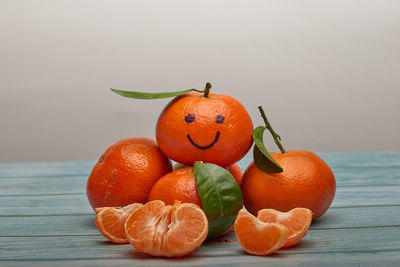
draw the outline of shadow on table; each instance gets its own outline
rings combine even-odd
[[[303,239],[297,244],[291,247],[285,248],[281,248],[280,251],[287,251],[294,252],[303,250],[307,249],[308,250],[313,248],[316,247],[316,243],[312,240],[307,239],[307,237],[306,237]]]
[[[96,216],[94,213],[93,216],[88,216],[82,219],[82,225],[86,228],[97,229],[95,222]]]
[[[125,256],[138,260],[153,261],[159,261],[164,263],[167,261],[170,263],[178,263],[179,261],[179,265],[187,263],[187,264],[196,260],[199,260],[199,255],[197,255],[196,251],[193,252],[186,256],[179,258],[177,258],[155,257],[144,253],[142,253],[136,250],[133,250],[126,253],[125,252]]]
[[[239,255],[246,256],[259,257],[263,257],[274,258],[278,259],[279,258],[283,258],[288,257],[280,250],[276,251],[273,253],[265,256],[261,256],[253,255],[248,253],[243,249],[239,249],[235,252]]]
[[[340,221],[341,217],[334,214],[334,212],[329,212],[328,210],[328,212],[319,218],[312,222],[310,229],[312,230],[314,229],[318,229],[329,228],[329,225],[336,225],[340,223]]]

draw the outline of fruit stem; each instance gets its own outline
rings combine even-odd
[[[205,87],[203,97],[207,97],[207,98],[209,97],[209,93],[212,86],[210,82],[207,82]]]
[[[273,137],[275,142],[280,150],[282,152],[280,153],[285,153],[285,151],[281,143],[280,142],[281,138],[273,129],[267,118],[265,113],[261,105],[259,105],[258,108],[265,123],[267,129],[269,130]]]

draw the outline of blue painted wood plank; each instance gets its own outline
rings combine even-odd
[[[48,177],[38,177],[20,178],[22,177],[4,178],[0,179],[0,195],[32,195],[55,194],[84,194],[86,190],[86,184],[88,176],[60,176]],[[345,169],[335,170],[336,180],[338,188],[345,187],[383,186],[400,186],[400,167],[395,170],[390,169],[376,170],[370,171],[355,169]]]
[[[18,163],[0,163],[0,177],[3,178],[21,177],[25,178],[32,177],[41,177],[74,176],[85,176],[89,174],[95,162],[93,161],[70,161],[68,162],[40,162]]]
[[[35,164],[29,164],[30,168],[22,172],[21,169],[27,163],[19,164],[7,164],[8,168],[6,168],[9,176],[14,169],[15,173],[21,175],[27,171],[26,177],[17,176],[0,178],[0,196],[9,195],[31,195],[54,194],[85,194],[86,184],[92,162],[69,162],[64,164],[60,163],[54,163],[50,164],[47,170],[42,163],[38,163],[37,172],[34,176],[30,171],[34,169]],[[336,166],[334,169],[338,188],[345,187],[382,186],[400,186],[400,164],[391,163],[391,165],[384,168],[379,168],[376,166],[369,166],[374,162],[371,158],[367,165],[362,161],[351,167]],[[88,173],[81,174],[83,171]],[[1,171],[1,163],[0,165],[0,173]],[[398,162],[400,162],[399,156]]]
[[[135,264],[140,264],[142,260],[157,262],[157,260],[137,252],[131,245],[113,245],[100,236],[57,236],[53,237],[0,237],[0,261],[21,260],[53,260],[90,259],[136,259]],[[284,259],[289,259],[294,255],[300,255],[304,259],[323,255],[327,257],[336,253],[363,253],[375,256],[383,252],[400,252],[400,233],[399,228],[388,228],[338,229],[330,230],[310,231],[306,237],[295,247],[279,250],[275,256],[279,256],[281,265],[285,263]],[[209,259],[216,263],[226,263],[230,258],[256,260],[258,257],[247,255],[236,240],[234,233],[231,232],[222,238],[206,242],[196,250],[189,259],[193,259],[193,264]],[[228,243],[220,242],[221,239],[232,241]],[[270,257],[260,257],[266,260]]]
[[[49,195],[7,196],[0,196],[1,205],[0,206],[0,215],[40,215],[63,214],[91,214],[92,210],[84,193],[80,194],[71,194],[53,195],[50,193]],[[348,187],[338,188],[332,207],[374,206],[399,205],[400,201],[400,186],[382,186],[378,187],[372,186],[366,186],[364,187]]]
[[[383,168],[387,168],[398,167],[400,164],[399,160],[400,158],[400,152],[351,152],[349,153],[336,152],[332,153],[316,153],[333,168],[343,167],[344,168],[353,168],[351,167],[360,168],[368,167],[370,168],[375,167],[379,169]]]
[[[84,194],[86,190],[87,177],[79,176],[59,176],[57,177],[44,177],[36,178],[38,177],[22,178],[4,178],[0,179],[0,196],[26,196],[30,195],[37,196],[41,195],[68,194]]]
[[[87,215],[31,216],[10,216],[0,217],[1,222],[0,227],[0,236],[2,237],[46,236],[69,235],[100,235],[95,225],[95,214]],[[379,227],[400,226],[399,213],[400,215],[400,205],[398,206],[370,207],[338,208],[332,208],[324,215],[314,222],[311,226],[310,231],[328,229],[345,229],[356,228]]]
[[[68,162],[39,162],[17,163],[0,163],[0,178],[23,177],[50,177],[62,175],[67,176],[87,176],[90,172],[96,161],[70,161]],[[388,169],[399,170],[400,164],[400,152],[364,152],[362,153],[316,153],[319,155],[334,169],[356,169],[369,171],[375,169]],[[252,153],[249,153],[238,163],[244,171],[252,160]]]
[[[72,264],[85,265],[158,265],[213,265],[218,264],[241,265],[328,265],[397,265],[400,261],[400,153],[382,153],[320,153],[321,157],[332,167],[337,178],[338,188],[333,206],[328,213],[312,224],[310,231],[306,238],[300,245],[290,249],[281,250],[271,257],[255,257],[244,254],[232,232],[221,238],[233,241],[229,243],[209,242],[202,246],[190,257],[180,260],[155,259],[139,253],[128,245],[121,246],[109,245],[97,231],[93,224],[94,214],[89,205],[84,192],[86,181],[94,162],[16,163],[0,164],[0,252],[0,265],[27,265],[64,264],[68,267]],[[239,163],[243,169],[249,164],[252,158],[248,156]]]
[[[0,196],[13,195],[35,195],[58,194],[84,194],[86,190],[87,176],[56,176],[54,177],[36,177],[22,178],[18,177],[0,179]],[[344,170],[336,171],[337,188],[346,187],[384,186],[400,186],[400,167],[397,172],[392,170],[377,171],[369,172],[361,172],[356,170],[352,171]]]
[[[0,179],[0,196],[13,196],[18,195],[22,196],[33,195],[46,195],[79,194],[85,194],[86,190],[87,176],[59,176],[57,177],[47,177],[15,178],[6,178]],[[389,171],[373,174],[358,172],[351,173],[347,171],[336,176],[338,192],[343,187],[369,187],[373,186],[377,187],[384,186],[400,186],[400,168],[398,172]]]
[[[134,253],[128,254],[125,258],[99,259],[90,259],[92,258],[77,260],[72,259],[58,260],[38,260],[2,261],[3,266],[28,266],[33,267],[52,266],[64,266],[68,267],[73,266],[163,266],[319,266],[361,266],[366,267],[387,266],[398,267],[399,257],[399,251],[383,251],[379,252],[350,252],[308,255],[298,254],[285,255],[281,253],[276,253],[266,257],[253,256],[241,254],[229,257],[221,257],[199,258],[194,255],[179,259],[152,258]]]

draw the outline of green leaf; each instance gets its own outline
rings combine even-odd
[[[193,169],[194,174],[199,194],[203,207],[203,209],[208,219],[209,227],[208,238],[213,238],[223,233],[233,225],[239,211],[243,205],[243,200],[241,191],[239,186],[231,174],[225,169],[217,165],[209,163],[196,162]]]
[[[264,126],[260,126],[256,128],[255,128],[253,132],[253,137],[255,144],[253,152],[254,161],[256,166],[261,170],[267,173],[279,173],[283,171],[283,169],[272,157],[269,153],[264,145],[263,140],[263,135],[265,128]]]
[[[111,92],[112,91],[120,95],[128,98],[141,99],[155,99],[168,98],[177,96],[185,94],[191,92],[196,92],[203,93],[205,92],[197,89],[191,89],[180,91],[172,92],[154,93],[144,92],[128,91],[115,89],[111,88]]]

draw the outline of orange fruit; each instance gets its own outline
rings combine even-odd
[[[312,219],[312,214],[311,210],[304,208],[296,208],[286,212],[280,212],[276,210],[272,209],[263,209],[258,212],[257,218],[261,221],[265,223],[278,223],[283,225],[287,228],[288,232],[288,239],[286,243],[283,247],[289,247],[294,245],[298,243],[301,239],[305,237],[310,226]]]
[[[96,216],[95,222],[98,229],[103,236],[111,241],[115,243],[128,243],[128,241],[125,232],[125,223],[128,218],[132,212],[142,206],[144,204],[137,203],[133,203],[133,204],[120,208],[106,207],[101,209],[101,210]]]
[[[239,185],[240,186],[243,174],[243,172],[239,166],[237,163],[234,164],[224,168],[229,171],[232,175],[236,181]],[[173,165],[173,171],[186,167],[190,166],[188,165],[183,164],[179,163],[177,163]]]
[[[167,105],[159,116],[156,128],[156,138],[160,148],[168,157],[175,161],[185,164],[192,165],[197,161],[201,161],[216,164],[220,166],[228,166],[233,164],[245,156],[248,151],[251,147],[253,141],[252,137],[253,125],[250,117],[243,105],[231,96],[225,95],[209,94],[208,98],[201,94],[195,93],[190,93],[176,97]]]
[[[235,179],[239,186],[241,185],[242,175],[243,177],[243,172],[239,166],[238,164],[234,164],[227,167],[225,167],[232,175]]]
[[[149,194],[148,201],[159,200],[163,201],[167,205],[173,205],[177,200],[184,203],[192,203],[202,208],[202,203],[198,191],[194,175],[192,171],[193,167],[185,167],[169,173],[160,178],[151,190]]]
[[[107,149],[95,165],[88,179],[86,192],[90,203],[93,208],[126,206],[132,203],[146,203],[150,190],[160,177],[172,170],[172,163],[160,150],[154,140],[147,138],[128,138],[119,141]]]
[[[259,210],[269,208],[285,212],[298,207],[307,208],[311,210],[313,214],[313,220],[324,214],[330,206],[333,200],[336,189],[336,184],[333,172],[325,162],[318,156],[312,152],[297,150],[293,150],[285,153],[271,153],[272,157],[282,166],[283,172],[279,173],[269,174],[259,170],[253,162],[247,168],[243,176],[241,186],[245,208],[255,216]]]
[[[281,224],[273,223],[265,223],[259,220],[251,214],[246,211],[247,210],[242,209],[239,213],[234,224],[235,233],[240,245],[249,253],[255,255],[267,255],[274,252],[280,248],[286,243],[288,236],[288,232],[286,227]]]
[[[192,171],[193,167],[187,166],[176,170],[165,175],[158,180],[151,190],[149,194],[148,201],[156,200],[160,200],[164,202],[168,205],[173,205],[176,200],[186,203],[192,203],[202,207],[201,200],[198,191],[194,175]],[[239,184],[241,177],[238,175],[240,168],[234,167],[234,171],[236,176],[232,175]]]
[[[158,180],[158,181],[153,187],[149,195],[148,201],[159,200],[163,201],[166,205],[173,205],[177,201],[185,203],[192,203],[198,206],[203,209],[203,206],[199,195],[198,190],[193,172],[192,173],[193,167],[188,165],[187,167],[183,167],[172,172],[167,174]],[[234,170],[236,176],[232,175],[239,184],[241,178],[242,177],[238,175],[241,170],[239,167],[233,167],[233,172]],[[233,225],[229,229],[217,236],[220,236],[225,234],[232,230]],[[230,170],[226,168],[228,171]]]
[[[127,220],[125,226],[126,234],[130,243],[139,251],[145,253],[155,256],[174,257],[181,257],[188,254],[201,245],[208,233],[208,222],[205,214],[197,205],[189,203],[176,203],[173,205],[166,205],[161,201],[151,201],[134,211]]]

